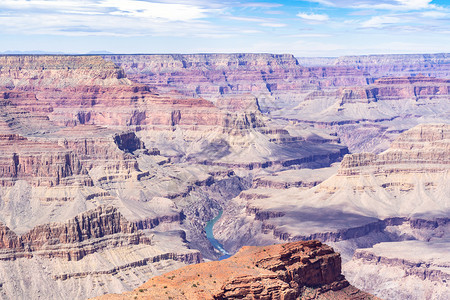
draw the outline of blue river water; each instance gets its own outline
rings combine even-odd
[[[220,210],[219,214],[213,219],[208,222],[205,227],[206,236],[215,249],[216,249],[223,254],[222,255],[218,260],[222,260],[230,257],[231,255],[224,249],[222,244],[216,240],[213,234],[213,228],[215,224],[221,217],[223,213],[223,210]]]

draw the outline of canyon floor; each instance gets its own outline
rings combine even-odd
[[[192,292],[198,299],[209,298],[232,299],[250,294],[279,299],[302,296],[306,299],[366,299],[370,293],[382,299],[448,299],[450,272],[449,236],[450,188],[450,54],[369,56],[333,58],[297,58],[287,54],[182,54],[176,55],[110,55],[98,56],[0,55],[0,266],[0,298],[6,299],[84,299],[113,293],[118,297],[176,297]],[[276,268],[271,266],[253,269],[257,260],[268,261],[280,255],[295,255],[309,243],[334,258],[340,253],[340,260],[322,259],[320,265],[327,280],[308,282],[315,272],[296,261],[282,279],[275,280]],[[219,266],[228,272],[202,276],[203,291],[192,288],[192,272],[206,272]],[[224,249],[214,249],[205,232],[206,224],[220,214],[211,232]],[[238,256],[217,263],[224,251]],[[287,243],[291,246],[271,246],[269,253],[260,252],[268,245]]]

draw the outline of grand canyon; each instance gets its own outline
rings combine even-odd
[[[369,55],[329,58],[295,57],[291,54],[235,53],[229,54],[57,55],[0,55],[0,295],[1,299],[276,299],[448,299],[450,275],[450,54]]]

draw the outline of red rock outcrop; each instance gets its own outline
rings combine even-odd
[[[317,241],[308,241],[262,247],[244,247],[234,256],[229,259],[189,266],[167,273],[163,276],[155,277],[134,291],[120,295],[106,295],[97,299],[286,299],[379,299],[349,285],[341,273],[341,262],[340,255],[334,252],[332,248]]]

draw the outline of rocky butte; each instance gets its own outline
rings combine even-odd
[[[81,299],[134,290],[155,276],[153,284],[168,286],[179,278],[159,277],[170,271],[183,273],[206,265],[178,268],[201,262],[230,269],[229,274],[247,274],[246,281],[238,282],[226,277],[200,279],[209,287],[203,292],[225,297],[246,293],[307,296],[364,295],[341,277],[339,256],[326,246],[317,242],[266,249],[267,245],[304,240],[321,240],[342,254],[342,270],[351,284],[384,299],[444,299],[448,288],[448,223],[449,100],[448,55],[369,56],[306,60],[287,54],[183,54],[177,55],[112,55],[100,56],[0,55],[0,297],[6,299]],[[222,254],[207,238],[204,226],[222,212],[222,216],[213,228],[214,237],[247,268],[233,265],[233,259],[215,263]],[[318,264],[328,276],[317,287],[301,280],[311,280],[310,267]],[[286,265],[286,270],[274,270],[272,265],[256,264],[258,259]],[[255,277],[267,281],[271,289],[250,285]],[[298,255],[308,257],[303,262],[283,261],[281,257]],[[305,273],[303,277],[292,277],[287,269]],[[185,292],[200,292],[189,283]]]

